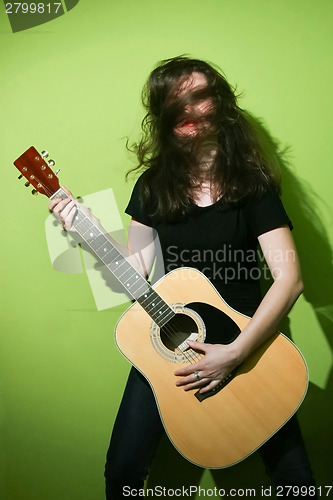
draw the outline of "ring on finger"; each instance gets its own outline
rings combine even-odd
[[[200,381],[201,379],[201,377],[198,371],[196,371],[195,370],[194,375],[196,381]]]

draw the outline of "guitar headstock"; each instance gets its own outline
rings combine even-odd
[[[31,192],[34,194],[40,193],[50,197],[57,191],[60,189],[59,181],[55,173],[52,171],[51,166],[55,166],[55,162],[52,160],[45,161],[49,154],[44,150],[41,154],[32,146],[24,152],[21,156],[14,161],[14,164],[21,173],[19,178],[24,177],[28,180],[25,184],[26,188],[31,184],[35,189]]]

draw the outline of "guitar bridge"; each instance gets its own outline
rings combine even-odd
[[[198,391],[194,394],[200,403],[201,402],[210,397],[213,396],[223,389],[235,376],[238,369],[238,367],[236,367],[226,378],[219,382],[219,383],[215,388],[210,390],[210,391],[204,393],[200,393],[200,391]]]
[[[190,347],[187,342],[189,339],[189,341],[193,341],[197,340],[199,334],[194,332],[190,334],[188,338],[176,347],[179,351],[183,352],[190,348]]]

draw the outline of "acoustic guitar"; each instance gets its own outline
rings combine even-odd
[[[200,272],[192,268],[180,268],[170,272],[152,286],[139,274],[81,208],[78,203],[73,225],[82,240],[122,284],[134,301],[118,321],[115,331],[115,341],[122,354],[145,376],[152,388],[166,433],[177,450],[187,459],[198,466],[210,468],[223,468],[238,463],[257,449],[281,428],[298,409],[306,394],[308,383],[308,373],[305,361],[299,349],[285,336],[278,331],[262,345],[213,390],[204,394],[194,391],[185,391],[175,386],[174,371],[180,366],[198,361],[202,355],[188,346],[187,339],[211,343],[228,344],[236,338],[248,322],[250,318],[229,307],[208,279]],[[49,197],[66,198],[66,194],[60,186],[57,176],[50,168],[55,163],[51,160],[46,161],[47,152],[40,154],[34,147],[30,147],[13,163],[34,188],[34,194],[39,192]]]

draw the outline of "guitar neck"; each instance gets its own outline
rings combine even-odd
[[[93,253],[112,273],[123,286],[128,294],[139,303],[156,324],[161,328],[173,317],[175,313],[157,293],[146,280],[129,262],[106,235],[106,231],[97,226],[84,212],[78,204],[76,207],[76,213],[72,224],[75,230]],[[67,193],[61,188],[50,198],[59,198],[64,199],[68,197]]]

